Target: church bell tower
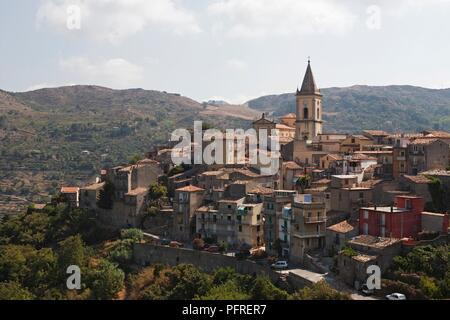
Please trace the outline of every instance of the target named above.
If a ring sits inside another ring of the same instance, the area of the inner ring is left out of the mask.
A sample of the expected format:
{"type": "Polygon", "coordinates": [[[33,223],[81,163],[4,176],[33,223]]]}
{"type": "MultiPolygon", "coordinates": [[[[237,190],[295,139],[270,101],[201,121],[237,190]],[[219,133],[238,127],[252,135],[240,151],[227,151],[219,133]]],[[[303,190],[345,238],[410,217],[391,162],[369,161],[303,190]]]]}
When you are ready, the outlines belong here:
{"type": "Polygon", "coordinates": [[[311,66],[310,60],[308,60],[308,64],[305,76],[300,90],[297,88],[296,101],[296,128],[295,139],[298,141],[310,141],[322,133],[323,124],[322,117],[322,95],[315,82],[311,66]]]}

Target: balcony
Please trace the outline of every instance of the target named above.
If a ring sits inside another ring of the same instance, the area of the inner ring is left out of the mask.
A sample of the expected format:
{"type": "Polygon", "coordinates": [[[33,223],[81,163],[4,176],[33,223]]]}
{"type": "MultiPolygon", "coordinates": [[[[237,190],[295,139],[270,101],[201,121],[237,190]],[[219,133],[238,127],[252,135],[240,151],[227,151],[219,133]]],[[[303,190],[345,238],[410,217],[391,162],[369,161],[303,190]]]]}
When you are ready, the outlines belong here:
{"type": "Polygon", "coordinates": [[[318,238],[325,237],[326,235],[324,231],[320,231],[318,232],[309,232],[305,233],[301,232],[295,232],[293,233],[293,237],[301,239],[314,238],[318,238]]]}
{"type": "Polygon", "coordinates": [[[307,224],[325,223],[327,220],[326,216],[322,216],[320,217],[304,217],[304,223],[307,224]]]}

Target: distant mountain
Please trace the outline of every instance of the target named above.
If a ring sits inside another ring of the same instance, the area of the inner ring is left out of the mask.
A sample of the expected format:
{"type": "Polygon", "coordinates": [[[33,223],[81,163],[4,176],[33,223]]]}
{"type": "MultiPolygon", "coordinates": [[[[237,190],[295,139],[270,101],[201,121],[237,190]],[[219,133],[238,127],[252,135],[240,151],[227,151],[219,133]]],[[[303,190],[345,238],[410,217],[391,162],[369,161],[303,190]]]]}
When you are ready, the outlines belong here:
{"type": "MultiPolygon", "coordinates": [[[[95,86],[71,86],[18,93],[0,91],[0,194],[17,196],[35,201],[40,201],[63,185],[80,185],[92,180],[102,168],[127,162],[136,154],[143,155],[154,145],[166,144],[173,130],[179,128],[190,128],[195,120],[201,120],[218,128],[247,128],[263,112],[273,112],[276,117],[295,111],[295,94],[286,94],[263,97],[250,101],[247,106],[224,105],[214,106],[200,103],[179,94],[139,89],[116,90],[95,86]]],[[[325,131],[357,132],[366,129],[382,129],[388,131],[417,131],[430,128],[450,130],[450,90],[435,90],[406,86],[375,87],[356,86],[348,88],[332,88],[323,90],[325,131]]]]}
{"type": "Polygon", "coordinates": [[[38,202],[41,197],[54,192],[63,184],[81,185],[86,182],[93,179],[101,168],[127,162],[136,154],[143,155],[155,145],[167,144],[172,131],[178,128],[192,128],[194,120],[201,120],[219,128],[248,127],[256,114],[252,109],[234,111],[233,107],[209,108],[191,99],[178,94],[138,89],[116,90],[95,86],[72,86],[58,88],[44,89],[22,93],[0,92],[0,193],[18,195],[38,202]]]}
{"type": "MultiPolygon", "coordinates": [[[[411,86],[387,86],[383,87],[369,86],[355,86],[346,88],[334,88],[322,89],[324,110],[325,131],[358,132],[364,129],[382,129],[389,132],[408,131],[418,131],[428,129],[440,129],[450,131],[450,89],[437,90],[411,86]]],[[[273,112],[275,116],[281,116],[288,113],[295,112],[295,94],[286,94],[266,96],[249,101],[248,106],[253,109],[263,112],[273,112]]]]}

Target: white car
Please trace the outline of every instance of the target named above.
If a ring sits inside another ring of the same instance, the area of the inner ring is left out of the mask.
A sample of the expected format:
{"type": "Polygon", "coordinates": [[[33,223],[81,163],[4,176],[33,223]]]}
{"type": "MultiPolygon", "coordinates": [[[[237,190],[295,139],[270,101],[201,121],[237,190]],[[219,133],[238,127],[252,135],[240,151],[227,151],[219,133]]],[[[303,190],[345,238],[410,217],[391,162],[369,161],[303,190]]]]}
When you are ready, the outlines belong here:
{"type": "Polygon", "coordinates": [[[396,293],[392,293],[394,294],[387,295],[386,298],[388,300],[406,300],[406,296],[404,294],[396,293]]]}
{"type": "Polygon", "coordinates": [[[278,261],[270,266],[274,269],[280,270],[284,270],[288,268],[288,263],[285,261],[278,261]]]}

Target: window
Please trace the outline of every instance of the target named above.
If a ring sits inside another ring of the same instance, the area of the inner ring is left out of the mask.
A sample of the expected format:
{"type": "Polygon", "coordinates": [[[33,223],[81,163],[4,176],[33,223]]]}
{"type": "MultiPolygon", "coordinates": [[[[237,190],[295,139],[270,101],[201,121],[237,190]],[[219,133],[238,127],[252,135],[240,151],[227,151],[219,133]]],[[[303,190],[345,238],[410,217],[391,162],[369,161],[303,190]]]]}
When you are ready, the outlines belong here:
{"type": "Polygon", "coordinates": [[[242,232],[242,226],[240,224],[239,228],[239,232],[242,232]]]}
{"type": "Polygon", "coordinates": [[[364,219],[368,219],[369,217],[369,212],[368,211],[364,211],[363,214],[364,219]]]}
{"type": "Polygon", "coordinates": [[[261,215],[257,215],[257,221],[260,221],[261,219],[261,215]]]}
{"type": "Polygon", "coordinates": [[[231,221],[232,217],[230,216],[227,217],[228,221],[231,221]]]}
{"type": "Polygon", "coordinates": [[[261,229],[260,226],[257,226],[257,232],[260,232],[261,229]]]}
{"type": "Polygon", "coordinates": [[[364,235],[368,235],[368,225],[369,224],[365,223],[363,225],[363,231],[364,235]]]}
{"type": "Polygon", "coordinates": [[[309,117],[309,112],[307,107],[305,107],[303,111],[303,115],[304,119],[308,119],[309,117]]]}
{"type": "Polygon", "coordinates": [[[364,193],[362,192],[360,192],[359,197],[360,199],[364,199],[364,193]]]}
{"type": "Polygon", "coordinates": [[[317,108],[317,119],[320,119],[320,108],[317,108]]]}

